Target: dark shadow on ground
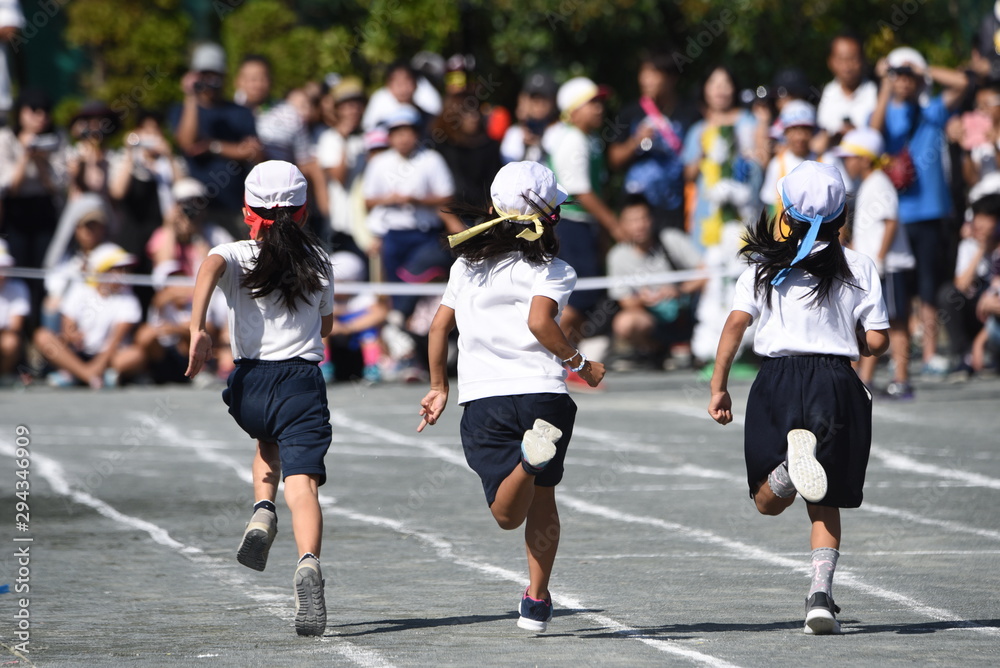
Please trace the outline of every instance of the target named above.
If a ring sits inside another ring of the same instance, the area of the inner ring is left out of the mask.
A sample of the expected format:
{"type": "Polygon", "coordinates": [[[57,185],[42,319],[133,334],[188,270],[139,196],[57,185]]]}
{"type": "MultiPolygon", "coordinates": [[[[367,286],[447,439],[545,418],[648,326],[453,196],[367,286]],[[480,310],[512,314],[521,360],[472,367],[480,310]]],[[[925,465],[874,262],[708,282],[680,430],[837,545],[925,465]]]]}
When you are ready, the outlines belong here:
{"type": "MultiPolygon", "coordinates": [[[[363,636],[372,634],[387,633],[459,625],[467,625],[500,621],[516,621],[518,613],[513,610],[506,613],[493,615],[473,615],[430,618],[387,619],[336,625],[328,625],[327,630],[332,631],[339,637],[363,636]],[[360,629],[355,631],[349,630],[358,627],[375,627],[360,629]]],[[[599,610],[579,609],[572,610],[556,610],[553,617],[557,618],[591,612],[600,612],[599,610]]]]}
{"type": "MultiPolygon", "coordinates": [[[[581,629],[577,635],[588,638],[639,637],[681,639],[701,634],[725,632],[766,632],[799,630],[803,628],[803,621],[786,621],[754,624],[750,623],[723,623],[707,622],[691,624],[673,624],[654,627],[637,627],[632,632],[613,632],[596,629],[581,629]]],[[[986,620],[966,620],[931,622],[904,624],[887,624],[867,625],[857,620],[841,620],[843,635],[888,633],[905,634],[927,634],[947,630],[983,627],[1000,628],[1000,619],[988,619],[986,620]]]]}

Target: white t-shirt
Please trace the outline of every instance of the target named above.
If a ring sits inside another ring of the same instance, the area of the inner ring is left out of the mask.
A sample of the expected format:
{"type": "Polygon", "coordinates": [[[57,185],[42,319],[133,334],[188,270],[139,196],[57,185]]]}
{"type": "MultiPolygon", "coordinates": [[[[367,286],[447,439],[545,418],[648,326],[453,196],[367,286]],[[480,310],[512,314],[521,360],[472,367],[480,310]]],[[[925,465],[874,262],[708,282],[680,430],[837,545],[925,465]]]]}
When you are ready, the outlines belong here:
{"type": "Polygon", "coordinates": [[[523,126],[519,124],[513,124],[506,131],[500,146],[502,160],[505,164],[510,162],[525,161],[542,162],[546,156],[540,142],[531,146],[525,145],[525,131],[523,126]]]}
{"type": "Polygon", "coordinates": [[[905,231],[899,225],[883,263],[877,258],[882,246],[887,220],[899,220],[898,192],[884,172],[877,169],[863,181],[859,188],[856,196],[852,232],[852,248],[873,260],[880,274],[909,270],[915,268],[915,259],[911,251],[905,231]]]}
{"type": "Polygon", "coordinates": [[[806,160],[816,160],[815,156],[811,153],[805,158],[797,156],[787,149],[783,149],[768,162],[760,195],[760,199],[765,205],[772,206],[776,204],[778,196],[777,189],[777,182],[806,160]]]}
{"type": "MultiPolygon", "coordinates": [[[[648,275],[678,270],[696,269],[701,263],[701,257],[685,232],[675,228],[668,228],[663,230],[660,236],[662,246],[656,246],[648,253],[644,252],[635,245],[627,243],[616,244],[609,252],[607,258],[607,273],[610,278],[648,275]]],[[[637,294],[641,286],[618,284],[613,283],[609,289],[609,295],[612,299],[619,300],[637,294]]],[[[662,286],[649,286],[657,289],[662,286]]]]}
{"type": "Polygon", "coordinates": [[[129,287],[121,286],[117,292],[103,297],[95,287],[83,282],[73,283],[60,303],[60,313],[73,320],[83,336],[82,352],[92,356],[102,352],[105,348],[114,328],[121,323],[138,324],[141,320],[141,304],[129,287]]]}
{"type": "Polygon", "coordinates": [[[7,277],[0,289],[0,331],[11,327],[13,317],[26,316],[30,313],[30,296],[28,288],[24,281],[7,277]]]}
{"type": "Polygon", "coordinates": [[[355,134],[345,138],[335,128],[329,128],[320,135],[317,150],[317,161],[322,169],[338,167],[345,161],[348,172],[345,185],[333,178],[328,178],[329,207],[331,228],[336,231],[351,235],[353,231],[351,192],[354,185],[365,169],[365,148],[363,135],[355,134]]]}
{"type": "Polygon", "coordinates": [[[242,279],[246,272],[254,266],[258,243],[249,239],[217,246],[210,251],[209,255],[218,255],[226,261],[226,269],[218,283],[229,305],[229,329],[233,356],[237,359],[245,358],[274,361],[286,360],[298,357],[311,361],[321,361],[323,357],[323,342],[321,336],[321,317],[333,313],[333,282],[329,271],[323,279],[323,290],[312,295],[305,302],[299,301],[295,310],[290,310],[280,303],[280,292],[276,290],[258,299],[252,298],[249,291],[241,287],[242,279]]]}
{"type": "Polygon", "coordinates": [[[546,265],[526,262],[519,252],[474,265],[461,258],[453,264],[442,305],[454,309],[459,333],[458,387],[460,405],[485,397],[543,393],[566,393],[565,372],[560,360],[541,345],[528,328],[528,317],[533,296],[545,296],[556,302],[561,314],[576,283],[576,273],[567,263],[556,258],[546,265]]]}
{"type": "Polygon", "coordinates": [[[872,81],[865,81],[851,94],[845,93],[839,82],[834,80],[825,85],[817,110],[817,123],[820,128],[832,134],[840,132],[844,124],[844,119],[849,117],[853,126],[859,128],[868,126],[869,120],[877,104],[878,90],[877,85],[872,81]]]}
{"type": "MultiPolygon", "coordinates": [[[[18,0],[0,0],[0,27],[14,27],[20,29],[24,28],[26,23],[18,0]]],[[[12,108],[13,104],[11,93],[11,84],[7,61],[7,48],[0,48],[0,111],[6,112],[12,108]]]]}
{"type": "MultiPolygon", "coordinates": [[[[974,238],[968,237],[963,239],[958,243],[955,271],[955,277],[961,276],[967,270],[974,260],[976,255],[980,252],[980,243],[974,238]]],[[[983,254],[980,258],[976,270],[976,276],[981,279],[987,279],[991,272],[990,254],[983,254]]]]}
{"type": "MultiPolygon", "coordinates": [[[[757,294],[754,289],[755,267],[751,266],[743,272],[737,282],[733,308],[750,314],[758,323],[754,343],[754,352],[763,357],[777,357],[816,354],[840,355],[855,360],[860,358],[855,329],[859,321],[865,330],[883,330],[889,328],[888,317],[876,268],[872,260],[850,249],[843,249],[857,289],[839,281],[835,281],[826,300],[817,305],[809,292],[819,280],[802,270],[793,269],[783,282],[773,288],[771,304],[768,308],[764,292],[757,294]]],[[[826,242],[817,242],[814,251],[826,246],[826,242]]]]}
{"type": "MultiPolygon", "coordinates": [[[[362,126],[366,131],[375,127],[384,121],[403,105],[384,87],[376,90],[369,99],[362,118],[362,126]]],[[[440,94],[434,86],[423,76],[419,76],[416,89],[413,98],[413,103],[428,114],[435,116],[440,114],[442,109],[442,99],[440,94]]]]}
{"type": "MultiPolygon", "coordinates": [[[[454,184],[451,172],[443,157],[433,149],[419,149],[408,158],[391,149],[374,156],[370,161],[364,171],[363,192],[366,199],[380,198],[395,193],[419,198],[436,197],[451,197],[454,193],[454,184]]],[[[391,206],[379,205],[370,210],[368,220],[370,231],[379,238],[391,230],[415,230],[428,231],[441,227],[437,208],[423,205],[406,204],[391,206]]]]}
{"type": "MultiPolygon", "coordinates": [[[[552,171],[556,174],[557,181],[571,196],[594,192],[591,170],[592,152],[591,142],[594,138],[590,137],[578,128],[569,124],[563,123],[548,129],[542,143],[550,154],[552,171]]],[[[581,222],[593,222],[597,219],[582,207],[572,207],[572,219],[581,222]]]]}
{"type": "Polygon", "coordinates": [[[310,135],[304,121],[295,108],[290,103],[283,101],[259,115],[256,121],[257,136],[262,145],[265,160],[282,160],[299,165],[307,163],[313,158],[310,135]]]}

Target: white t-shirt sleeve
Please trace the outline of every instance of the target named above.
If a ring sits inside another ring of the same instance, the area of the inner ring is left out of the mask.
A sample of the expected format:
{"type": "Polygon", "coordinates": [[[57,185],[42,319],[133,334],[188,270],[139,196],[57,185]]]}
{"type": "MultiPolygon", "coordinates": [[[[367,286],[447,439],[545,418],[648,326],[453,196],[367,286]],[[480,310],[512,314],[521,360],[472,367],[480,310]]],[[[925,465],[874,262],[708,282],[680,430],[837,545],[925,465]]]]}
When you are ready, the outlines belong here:
{"type": "Polygon", "coordinates": [[[586,136],[575,127],[564,131],[561,138],[551,157],[554,172],[557,176],[557,180],[570,195],[578,195],[592,192],[593,188],[591,183],[589,170],[590,166],[589,148],[586,136]]]}
{"type": "Polygon", "coordinates": [[[524,131],[520,125],[515,124],[509,127],[506,132],[501,143],[500,150],[503,162],[506,163],[523,160],[525,154],[524,131]]]}
{"type": "Polygon", "coordinates": [[[321,316],[327,316],[333,314],[334,300],[333,302],[334,292],[334,279],[332,273],[332,266],[327,265],[327,272],[325,284],[321,292],[319,304],[319,312],[321,316]]]}
{"type": "Polygon", "coordinates": [[[855,319],[860,322],[865,331],[876,330],[883,330],[889,327],[888,313],[883,299],[881,283],[874,261],[865,256],[860,256],[859,268],[865,271],[866,275],[860,280],[863,296],[854,313],[855,319]]]}
{"type": "Polygon", "coordinates": [[[453,263],[450,270],[449,279],[445,292],[442,298],[441,305],[454,309],[458,301],[459,291],[466,272],[467,264],[464,259],[460,258],[453,263]]]}
{"type": "Polygon", "coordinates": [[[688,270],[698,268],[702,263],[702,257],[692,242],[688,234],[682,230],[674,228],[666,228],[661,234],[661,242],[666,250],[674,270],[688,270]]]}
{"type": "Polygon", "coordinates": [[[115,323],[121,323],[136,324],[142,321],[142,314],[141,305],[137,297],[131,293],[119,295],[119,297],[116,301],[115,323]]]}
{"type": "Polygon", "coordinates": [[[231,244],[223,244],[215,247],[209,251],[209,255],[218,255],[225,261],[226,265],[225,269],[217,284],[224,294],[228,296],[234,294],[233,287],[234,278],[239,272],[235,270],[239,263],[231,244]]]}
{"type": "Polygon", "coordinates": [[[750,314],[753,319],[757,319],[760,315],[760,308],[754,285],[756,271],[754,267],[748,267],[740,276],[735,286],[733,306],[733,310],[738,310],[750,314]]]}
{"type": "Polygon", "coordinates": [[[369,161],[364,172],[363,181],[363,194],[365,199],[372,199],[388,194],[387,181],[383,176],[388,170],[383,166],[385,159],[380,155],[369,161]]]}
{"type": "Polygon", "coordinates": [[[317,160],[320,166],[325,169],[341,166],[343,157],[345,140],[335,129],[330,128],[324,131],[320,136],[317,148],[317,160]]]}
{"type": "Polygon", "coordinates": [[[556,260],[539,268],[532,290],[532,297],[541,296],[551,299],[557,303],[560,309],[565,307],[576,284],[577,276],[575,270],[565,262],[556,260]]]}

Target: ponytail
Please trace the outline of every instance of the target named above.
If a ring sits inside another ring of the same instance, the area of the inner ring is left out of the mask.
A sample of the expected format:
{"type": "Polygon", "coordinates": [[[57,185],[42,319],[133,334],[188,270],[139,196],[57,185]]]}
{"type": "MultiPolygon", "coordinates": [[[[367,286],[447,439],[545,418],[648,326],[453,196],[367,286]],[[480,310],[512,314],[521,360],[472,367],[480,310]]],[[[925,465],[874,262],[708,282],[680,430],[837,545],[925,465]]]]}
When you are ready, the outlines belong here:
{"type": "Polygon", "coordinates": [[[309,296],[321,290],[330,274],[329,260],[313,233],[293,220],[292,216],[297,207],[280,207],[274,209],[250,208],[254,213],[266,220],[274,220],[271,224],[263,228],[258,236],[259,250],[253,267],[243,276],[242,287],[247,288],[255,299],[267,296],[277,289],[280,293],[279,303],[294,311],[300,300],[307,301],[309,296]]]}
{"type": "MultiPolygon", "coordinates": [[[[790,230],[789,237],[780,240],[775,238],[777,218],[769,218],[764,210],[755,225],[748,226],[744,236],[745,245],[738,253],[751,263],[757,265],[755,276],[755,291],[758,295],[763,290],[769,307],[774,287],[772,282],[783,269],[790,267],[796,255],[799,245],[810,225],[783,213],[783,221],[790,230]]],[[[846,221],[846,211],[835,219],[821,226],[816,240],[828,241],[827,246],[796,263],[795,268],[805,271],[819,279],[818,283],[806,294],[817,304],[826,299],[836,280],[854,287],[859,287],[852,282],[854,278],[839,240],[839,230],[846,221]]]]}

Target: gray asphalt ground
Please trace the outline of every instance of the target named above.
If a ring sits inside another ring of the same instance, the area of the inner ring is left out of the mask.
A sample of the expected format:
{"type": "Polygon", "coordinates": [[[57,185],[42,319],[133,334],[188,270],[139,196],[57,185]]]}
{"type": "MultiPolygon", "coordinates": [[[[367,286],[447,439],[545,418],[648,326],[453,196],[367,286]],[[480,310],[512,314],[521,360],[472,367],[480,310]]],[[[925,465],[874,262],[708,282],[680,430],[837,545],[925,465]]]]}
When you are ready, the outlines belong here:
{"type": "Polygon", "coordinates": [[[608,394],[576,396],[581,409],[559,497],[564,532],[552,587],[557,610],[548,634],[538,637],[515,627],[516,607],[527,577],[521,533],[500,531],[489,516],[478,479],[465,465],[458,439],[459,408],[452,404],[439,425],[418,436],[416,412],[424,387],[347,385],[330,388],[334,443],[327,460],[331,480],[322,490],[326,524],[323,560],[330,624],[323,638],[298,638],[294,632],[291,582],[296,557],[287,508],[279,501],[279,532],[266,572],[252,572],[235,562],[235,549],[250,513],[252,445],[227,414],[217,390],[142,388],[100,392],[33,389],[0,395],[0,586],[19,577],[15,548],[30,544],[30,641],[19,655],[15,649],[20,595],[0,594],[0,666],[688,666],[916,665],[989,666],[1000,665],[1000,514],[1000,380],[978,381],[961,386],[921,385],[913,403],[876,403],[875,438],[863,508],[844,513],[844,541],[834,589],[845,631],[840,637],[809,637],[802,634],[803,602],[808,586],[808,523],[801,500],[778,518],[758,516],[746,494],[740,419],[749,383],[734,383],[737,423],[720,427],[706,416],[707,386],[690,374],[611,374],[608,394]],[[30,428],[30,529],[15,528],[15,426],[30,428]]]}

